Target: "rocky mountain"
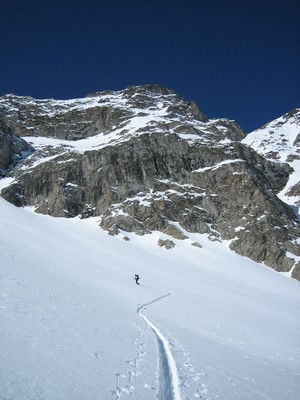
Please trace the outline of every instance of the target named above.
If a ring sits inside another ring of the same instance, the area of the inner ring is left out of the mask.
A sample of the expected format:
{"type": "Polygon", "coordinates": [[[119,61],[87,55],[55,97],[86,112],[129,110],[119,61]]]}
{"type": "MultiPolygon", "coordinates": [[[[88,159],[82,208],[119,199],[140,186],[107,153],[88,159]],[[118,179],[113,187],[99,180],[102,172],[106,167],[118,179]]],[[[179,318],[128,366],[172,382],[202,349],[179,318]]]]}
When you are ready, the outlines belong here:
{"type": "Polygon", "coordinates": [[[157,85],[145,85],[116,92],[110,91],[94,93],[82,99],[66,100],[44,100],[8,95],[0,99],[0,123],[2,138],[11,135],[35,151],[16,165],[6,168],[7,185],[3,185],[1,195],[7,200],[18,206],[34,206],[36,212],[58,217],[79,217],[99,216],[100,226],[111,234],[134,232],[141,235],[157,231],[163,232],[169,239],[161,239],[158,244],[170,249],[175,245],[174,238],[184,240],[192,232],[207,234],[211,240],[229,241],[231,249],[258,262],[262,262],[278,271],[290,271],[294,277],[299,279],[300,234],[297,216],[290,206],[279,197],[293,175],[293,165],[268,158],[249,145],[242,129],[233,121],[226,119],[209,119],[202,113],[194,102],[186,101],[173,91],[157,85]]]}
{"type": "Polygon", "coordinates": [[[34,152],[33,147],[29,145],[26,141],[15,135],[10,126],[6,124],[0,118],[0,178],[6,175],[14,166],[34,152]]]}

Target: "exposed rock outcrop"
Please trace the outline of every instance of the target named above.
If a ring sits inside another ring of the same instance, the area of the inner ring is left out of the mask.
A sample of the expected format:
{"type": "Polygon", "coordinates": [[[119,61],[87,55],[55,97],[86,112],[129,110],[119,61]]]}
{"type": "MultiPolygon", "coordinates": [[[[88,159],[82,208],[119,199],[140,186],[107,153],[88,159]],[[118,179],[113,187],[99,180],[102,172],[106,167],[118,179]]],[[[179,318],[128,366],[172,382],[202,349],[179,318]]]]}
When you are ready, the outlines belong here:
{"type": "Polygon", "coordinates": [[[24,140],[14,134],[12,129],[7,125],[0,119],[0,178],[9,172],[16,164],[20,162],[34,151],[33,147],[31,146],[24,140]]]}

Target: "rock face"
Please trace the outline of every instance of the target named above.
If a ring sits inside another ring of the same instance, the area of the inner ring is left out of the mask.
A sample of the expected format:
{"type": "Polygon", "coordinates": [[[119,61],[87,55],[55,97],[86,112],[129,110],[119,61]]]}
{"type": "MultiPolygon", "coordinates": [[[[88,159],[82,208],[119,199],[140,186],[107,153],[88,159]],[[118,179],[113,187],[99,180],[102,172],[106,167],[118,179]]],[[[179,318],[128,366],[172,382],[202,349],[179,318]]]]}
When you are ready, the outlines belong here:
{"type": "Polygon", "coordinates": [[[235,122],[224,119],[210,120],[199,110],[195,103],[186,101],[171,90],[155,85],[147,85],[139,87],[131,87],[119,92],[103,92],[91,94],[87,98],[66,101],[40,100],[9,95],[0,99],[0,123],[12,132],[22,135],[35,149],[34,153],[12,169],[9,175],[15,177],[15,182],[4,188],[1,194],[7,200],[17,205],[34,205],[37,212],[54,216],[79,217],[100,216],[102,228],[113,234],[123,231],[144,235],[158,230],[173,239],[160,240],[159,245],[171,249],[175,240],[185,240],[191,232],[207,234],[213,240],[228,240],[232,249],[240,254],[267,265],[279,271],[289,271],[294,267],[296,256],[300,254],[299,239],[299,223],[295,212],[277,196],[286,186],[293,171],[289,164],[268,159],[243,142],[245,134],[235,122]]]}
{"type": "Polygon", "coordinates": [[[26,141],[15,135],[10,127],[0,120],[0,178],[4,176],[19,162],[28,156],[34,151],[33,147],[29,145],[26,141]]]}

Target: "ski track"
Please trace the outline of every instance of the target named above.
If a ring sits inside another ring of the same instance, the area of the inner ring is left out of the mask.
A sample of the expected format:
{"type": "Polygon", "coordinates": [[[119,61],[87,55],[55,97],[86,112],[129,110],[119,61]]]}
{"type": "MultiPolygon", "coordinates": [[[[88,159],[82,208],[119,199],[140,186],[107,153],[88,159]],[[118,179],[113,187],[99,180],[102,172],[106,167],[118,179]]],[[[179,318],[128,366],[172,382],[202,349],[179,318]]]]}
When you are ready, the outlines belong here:
{"type": "Polygon", "coordinates": [[[137,312],[144,321],[149,325],[153,332],[156,338],[158,345],[160,364],[159,389],[158,398],[162,400],[181,400],[180,389],[180,385],[178,373],[175,360],[171,351],[171,347],[169,342],[163,334],[142,312],[142,311],[147,309],[147,307],[173,294],[170,292],[167,294],[159,297],[148,303],[140,305],[137,309],[137,312]]]}

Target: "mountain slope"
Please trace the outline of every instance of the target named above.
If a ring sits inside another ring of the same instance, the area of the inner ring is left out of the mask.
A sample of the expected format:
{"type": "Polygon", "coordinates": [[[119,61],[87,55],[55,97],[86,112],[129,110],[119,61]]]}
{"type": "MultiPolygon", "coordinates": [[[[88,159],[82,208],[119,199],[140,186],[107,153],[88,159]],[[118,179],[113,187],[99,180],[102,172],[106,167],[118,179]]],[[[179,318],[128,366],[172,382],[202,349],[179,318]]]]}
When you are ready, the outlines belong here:
{"type": "Polygon", "coordinates": [[[288,163],[293,170],[286,185],[278,195],[278,197],[294,208],[299,217],[300,195],[300,109],[295,109],[290,112],[275,120],[252,132],[245,137],[241,142],[248,144],[260,154],[268,159],[277,161],[283,163],[288,163]]]}
{"type": "Polygon", "coordinates": [[[294,400],[300,394],[299,379],[299,283],[232,252],[225,243],[211,242],[206,235],[192,234],[190,239],[184,241],[174,239],[176,245],[171,252],[157,247],[156,242],[162,233],[140,236],[127,232],[131,242],[123,241],[124,232],[116,236],[108,235],[98,228],[97,217],[84,220],[59,218],[39,215],[26,208],[17,208],[0,198],[0,283],[1,309],[0,318],[1,354],[0,373],[1,399],[86,400],[136,398],[146,400],[153,400],[163,392],[170,396],[157,398],[186,400],[192,398],[234,400],[270,399],[275,400],[294,400]],[[139,310],[164,337],[166,348],[171,351],[180,384],[173,391],[174,366],[166,359],[156,336],[143,318],[139,314],[139,310]],[[134,273],[140,273],[141,286],[137,286],[132,278],[134,273]],[[190,245],[192,240],[201,243],[202,249],[190,245]],[[171,376],[160,374],[169,369],[171,376]]]}
{"type": "Polygon", "coordinates": [[[99,216],[100,226],[113,235],[121,230],[142,235],[156,231],[169,235],[169,242],[158,242],[169,247],[174,246],[173,238],[185,240],[193,233],[207,233],[211,240],[231,240],[231,248],[240,254],[267,265],[279,271],[294,271],[300,254],[299,237],[299,222],[293,211],[277,196],[287,184],[292,168],[286,164],[269,161],[241,142],[245,135],[241,128],[233,121],[223,119],[209,120],[194,103],[183,99],[171,90],[155,85],[146,85],[139,87],[130,87],[122,91],[94,93],[87,98],[63,101],[51,100],[38,100],[26,97],[4,96],[0,101],[2,122],[34,147],[36,151],[24,161],[20,163],[6,176],[10,178],[2,187],[1,195],[7,200],[18,206],[32,205],[37,212],[54,216],[81,217],[99,216]]]}
{"type": "MultiPolygon", "coordinates": [[[[277,195],[280,199],[291,207],[299,219],[300,195],[300,109],[295,109],[281,117],[248,134],[241,142],[248,145],[267,159],[281,163],[285,163],[290,166],[291,170],[287,183],[277,195]]],[[[293,267],[292,276],[300,280],[300,264],[293,267]]]]}

